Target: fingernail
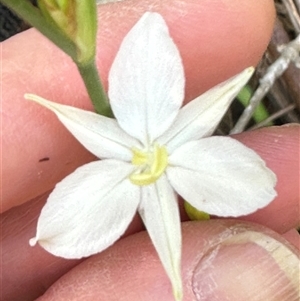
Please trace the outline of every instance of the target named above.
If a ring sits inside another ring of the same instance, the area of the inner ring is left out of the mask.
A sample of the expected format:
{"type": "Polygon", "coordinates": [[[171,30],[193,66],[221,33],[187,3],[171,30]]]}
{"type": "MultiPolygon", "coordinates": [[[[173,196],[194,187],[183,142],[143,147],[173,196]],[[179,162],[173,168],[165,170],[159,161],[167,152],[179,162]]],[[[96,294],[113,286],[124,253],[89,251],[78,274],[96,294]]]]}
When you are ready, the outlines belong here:
{"type": "Polygon", "coordinates": [[[196,300],[207,301],[291,301],[300,301],[300,288],[299,284],[300,274],[300,261],[298,256],[287,247],[280,242],[268,236],[258,232],[252,231],[247,231],[232,236],[207,252],[198,263],[194,271],[192,282],[192,287],[196,300]]]}

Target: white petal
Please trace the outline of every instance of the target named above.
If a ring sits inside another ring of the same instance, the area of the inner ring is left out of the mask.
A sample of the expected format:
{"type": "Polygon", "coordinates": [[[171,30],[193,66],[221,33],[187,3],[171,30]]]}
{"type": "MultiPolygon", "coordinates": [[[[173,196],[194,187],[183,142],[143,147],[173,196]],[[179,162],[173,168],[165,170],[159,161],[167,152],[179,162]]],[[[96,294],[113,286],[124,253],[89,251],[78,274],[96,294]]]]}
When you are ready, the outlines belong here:
{"type": "Polygon", "coordinates": [[[184,95],[184,72],[179,52],[169,34],[167,26],[160,14],[147,12],[142,17],[126,36],[123,41],[111,68],[109,76],[109,97],[113,111],[121,127],[132,136],[139,139],[145,146],[149,146],[152,142],[155,139],[168,129],[181,107],[184,95]]]}
{"type": "Polygon", "coordinates": [[[254,69],[251,67],[246,69],[241,73],[218,85],[209,90],[183,107],[180,111],[173,125],[162,137],[158,139],[158,143],[162,145],[167,145],[168,150],[170,153],[179,146],[188,141],[196,140],[200,138],[210,136],[213,132],[228,109],[232,101],[249,79],[253,73],[254,69]]]}
{"type": "Polygon", "coordinates": [[[193,206],[202,211],[219,216],[236,216],[249,214],[267,205],[273,200],[276,195],[274,188],[276,181],[276,177],[272,171],[266,167],[265,162],[252,150],[232,138],[226,137],[210,137],[195,141],[189,142],[177,149],[169,158],[169,162],[170,166],[167,170],[167,174],[170,181],[175,190],[186,200],[193,206]]]}
{"type": "Polygon", "coordinates": [[[67,129],[72,133],[79,142],[93,154],[100,158],[113,158],[130,161],[132,157],[131,147],[136,146],[140,145],[134,138],[130,136],[121,129],[115,120],[92,112],[83,110],[70,106],[64,105],[49,101],[33,94],[25,94],[25,98],[32,100],[40,104],[54,112],[67,129]]]}
{"type": "Polygon", "coordinates": [[[175,300],[181,300],[182,293],[181,270],[181,238],[180,219],[177,198],[165,175],[163,175],[153,184],[142,187],[142,199],[139,211],[149,234],[156,249],[160,259],[169,277],[173,287],[174,295],[178,298],[175,300]]]}
{"type": "Polygon", "coordinates": [[[49,252],[57,256],[68,258],[78,258],[85,257],[103,250],[115,242],[124,232],[131,221],[137,209],[140,199],[140,190],[138,186],[132,185],[127,176],[132,172],[133,167],[129,164],[115,160],[105,160],[90,163],[81,167],[58,184],[50,195],[46,204],[43,208],[38,221],[36,238],[31,239],[30,244],[33,245],[37,242],[49,252]]]}

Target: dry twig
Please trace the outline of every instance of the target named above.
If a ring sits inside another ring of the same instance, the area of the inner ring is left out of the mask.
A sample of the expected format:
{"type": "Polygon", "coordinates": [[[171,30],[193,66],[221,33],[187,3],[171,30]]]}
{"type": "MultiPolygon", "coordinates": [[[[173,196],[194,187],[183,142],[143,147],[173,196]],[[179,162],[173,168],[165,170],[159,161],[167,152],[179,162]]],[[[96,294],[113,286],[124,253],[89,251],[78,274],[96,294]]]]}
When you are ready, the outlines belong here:
{"type": "MultiPolygon", "coordinates": [[[[267,124],[269,121],[287,114],[290,122],[300,122],[300,116],[292,110],[296,108],[300,109],[300,69],[295,68],[300,66],[300,31],[299,0],[283,0],[283,3],[278,3],[277,7],[282,15],[285,11],[285,16],[293,26],[293,32],[298,36],[290,42],[289,34],[287,33],[279,20],[277,20],[272,39],[268,49],[269,59],[273,57],[273,61],[271,61],[263,76],[259,80],[259,85],[252,97],[249,104],[243,112],[230,133],[233,134],[243,132],[252,116],[255,110],[264,97],[268,94],[269,98],[275,100],[278,111],[271,114],[269,119],[255,126],[255,128],[267,124]],[[279,77],[280,79],[276,81],[279,77]]],[[[268,55],[265,59],[268,60],[268,55]]]]}

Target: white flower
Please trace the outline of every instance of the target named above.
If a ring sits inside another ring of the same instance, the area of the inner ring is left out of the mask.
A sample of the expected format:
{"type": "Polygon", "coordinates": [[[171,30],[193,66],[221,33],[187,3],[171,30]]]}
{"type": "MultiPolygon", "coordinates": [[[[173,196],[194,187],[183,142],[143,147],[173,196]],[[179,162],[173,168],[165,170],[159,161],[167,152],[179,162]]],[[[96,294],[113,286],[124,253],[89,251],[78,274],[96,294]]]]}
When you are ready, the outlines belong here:
{"type": "Polygon", "coordinates": [[[156,13],[146,13],[128,33],[123,42],[112,66],[109,77],[109,97],[116,120],[72,107],[51,102],[34,95],[27,94],[25,98],[33,100],[53,111],[70,132],[91,152],[103,160],[85,164],[56,185],[39,217],[36,236],[30,242],[31,246],[38,243],[50,253],[67,258],[80,258],[102,251],[114,243],[124,232],[137,211],[143,220],[164,267],[171,281],[176,299],[182,300],[182,288],[180,268],[181,250],[181,240],[180,219],[177,198],[178,193],[193,206],[210,214],[221,216],[236,216],[248,214],[269,204],[276,195],[274,188],[276,177],[255,152],[230,137],[210,137],[235,96],[246,83],[253,72],[253,68],[249,68],[238,75],[215,87],[181,108],[184,96],[184,72],[179,52],[169,35],[167,27],[161,16],[156,13]]]}

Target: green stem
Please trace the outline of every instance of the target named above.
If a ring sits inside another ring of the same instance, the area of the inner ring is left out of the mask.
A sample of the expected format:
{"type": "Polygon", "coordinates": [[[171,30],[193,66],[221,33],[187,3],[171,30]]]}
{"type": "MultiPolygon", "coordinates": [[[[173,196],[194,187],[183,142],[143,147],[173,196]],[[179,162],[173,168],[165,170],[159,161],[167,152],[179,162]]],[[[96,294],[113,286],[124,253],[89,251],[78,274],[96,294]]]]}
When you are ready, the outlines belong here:
{"type": "Polygon", "coordinates": [[[100,80],[94,59],[87,64],[81,65],[77,64],[78,69],[84,82],[89,95],[92,102],[97,113],[109,117],[113,117],[113,113],[109,104],[106,93],[104,89],[100,80]]]}
{"type": "Polygon", "coordinates": [[[77,48],[74,42],[64,34],[54,22],[51,22],[45,18],[39,9],[34,6],[27,0],[0,0],[5,5],[14,11],[24,20],[36,28],[67,54],[71,57],[77,66],[83,80],[96,112],[107,117],[114,117],[108,101],[107,96],[100,80],[94,59],[87,63],[81,64],[76,61],[77,55],[77,48]]]}
{"type": "Polygon", "coordinates": [[[41,13],[39,9],[34,6],[27,0],[0,0],[4,5],[11,9],[22,18],[22,19],[36,28],[44,35],[71,57],[74,58],[76,57],[76,45],[62,32],[60,30],[55,23],[49,22],[41,13]]]}
{"type": "MultiPolygon", "coordinates": [[[[252,96],[253,92],[249,85],[246,85],[240,92],[237,96],[237,98],[241,104],[245,107],[247,107],[252,96]]],[[[269,114],[263,103],[260,103],[254,112],[253,116],[252,116],[256,124],[260,123],[261,122],[269,117],[269,114]]],[[[267,125],[270,126],[274,124],[271,122],[267,125]]]]}

